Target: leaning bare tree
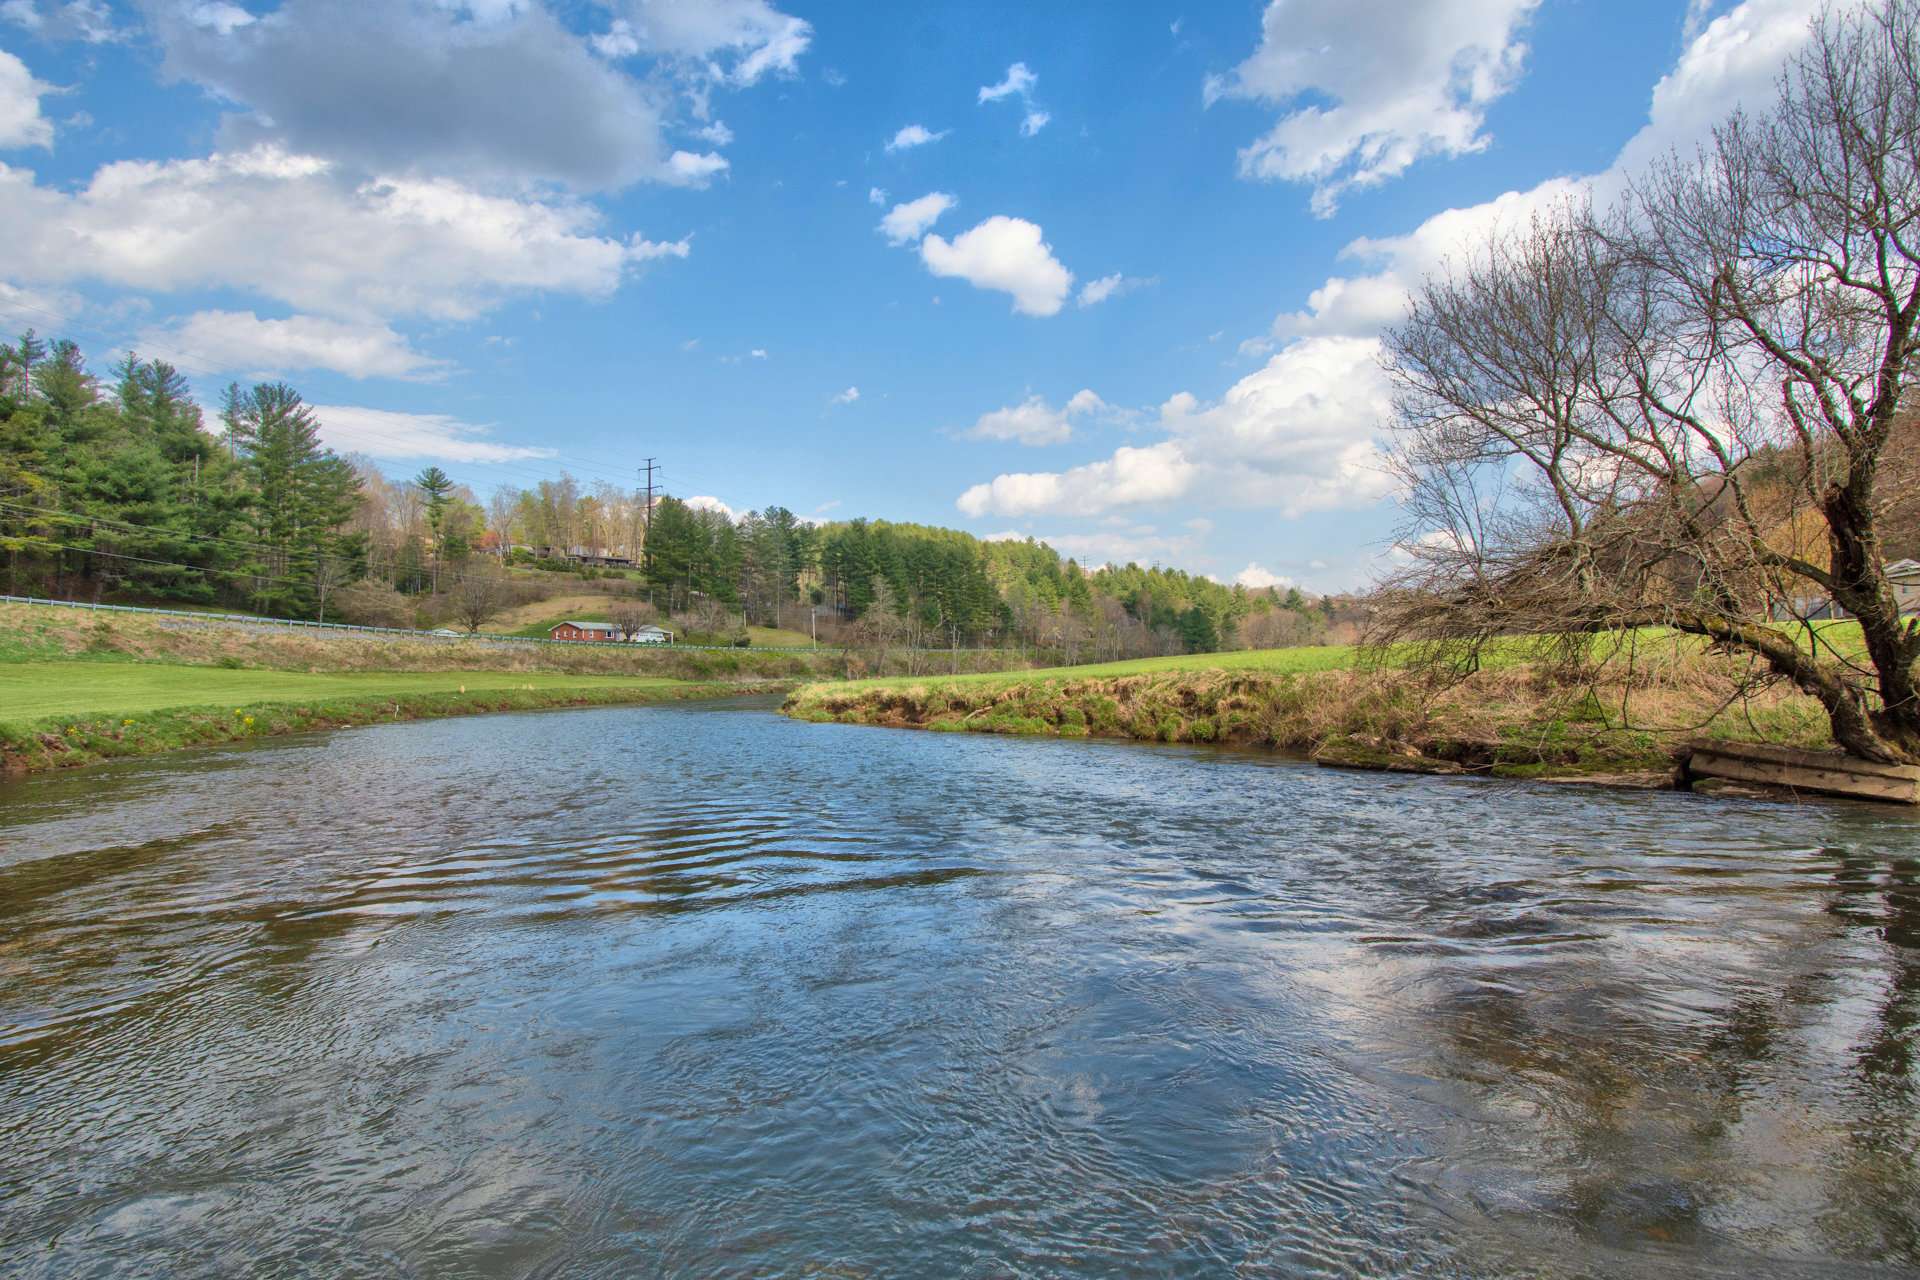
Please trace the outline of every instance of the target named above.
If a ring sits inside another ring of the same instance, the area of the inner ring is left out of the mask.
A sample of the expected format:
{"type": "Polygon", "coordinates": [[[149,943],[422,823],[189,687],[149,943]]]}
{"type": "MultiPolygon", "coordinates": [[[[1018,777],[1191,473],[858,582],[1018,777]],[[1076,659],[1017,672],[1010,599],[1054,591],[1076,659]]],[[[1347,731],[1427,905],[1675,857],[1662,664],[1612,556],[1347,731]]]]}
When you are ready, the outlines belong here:
{"type": "Polygon", "coordinates": [[[1406,491],[1408,568],[1383,590],[1380,637],[1435,639],[1452,662],[1469,661],[1494,637],[1557,636],[1575,653],[1593,635],[1661,625],[1706,638],[1819,699],[1843,748],[1866,759],[1920,761],[1919,627],[1902,618],[1885,572],[1884,529],[1890,510],[1913,501],[1912,469],[1903,447],[1920,339],[1920,0],[1883,0],[1875,6],[1825,14],[1784,75],[1771,112],[1729,118],[1696,155],[1670,157],[1640,177],[1611,208],[1565,204],[1480,244],[1465,261],[1419,289],[1407,320],[1387,336],[1387,366],[1398,390],[1392,464],[1406,491]],[[1805,623],[1837,607],[1858,620],[1864,651],[1805,623]]]}

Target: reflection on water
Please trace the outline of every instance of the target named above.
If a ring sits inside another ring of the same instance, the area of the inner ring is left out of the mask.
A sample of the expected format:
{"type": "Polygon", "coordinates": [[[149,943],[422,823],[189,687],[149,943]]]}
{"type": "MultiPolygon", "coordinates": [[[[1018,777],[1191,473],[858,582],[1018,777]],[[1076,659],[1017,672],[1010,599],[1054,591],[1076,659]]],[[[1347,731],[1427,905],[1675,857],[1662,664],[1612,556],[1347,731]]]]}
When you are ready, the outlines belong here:
{"type": "Polygon", "coordinates": [[[1902,813],[1325,772],[1247,754],[805,726],[738,706],[600,710],[389,726],[0,785],[0,1274],[713,1275],[1855,1276],[1920,1274],[1920,827],[1902,813]]]}

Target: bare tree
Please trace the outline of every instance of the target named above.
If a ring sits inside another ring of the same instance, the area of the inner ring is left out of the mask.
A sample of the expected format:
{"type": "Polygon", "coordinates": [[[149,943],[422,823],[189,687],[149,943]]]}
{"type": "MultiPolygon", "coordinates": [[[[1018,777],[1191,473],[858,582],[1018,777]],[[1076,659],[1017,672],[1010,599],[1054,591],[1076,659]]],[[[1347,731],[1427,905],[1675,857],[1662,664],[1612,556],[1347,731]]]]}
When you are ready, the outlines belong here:
{"type": "Polygon", "coordinates": [[[635,600],[617,600],[609,607],[609,619],[620,631],[623,638],[630,640],[644,627],[656,621],[659,612],[651,603],[635,600]]]}
{"type": "Polygon", "coordinates": [[[1891,504],[1911,498],[1888,479],[1887,447],[1912,391],[1920,325],[1920,0],[1883,0],[1873,8],[1827,12],[1784,76],[1771,114],[1730,118],[1697,155],[1661,161],[1610,210],[1566,204],[1481,245],[1468,261],[1420,288],[1408,319],[1386,340],[1399,428],[1390,459],[1407,493],[1409,570],[1387,586],[1379,638],[1436,637],[1451,661],[1471,664],[1489,638],[1528,633],[1559,637],[1567,656],[1590,651],[1581,636],[1662,624],[1752,656],[1766,677],[1789,681],[1822,703],[1838,743],[1866,759],[1920,761],[1920,629],[1902,619],[1884,570],[1880,523],[1891,504]],[[1810,595],[1838,604],[1860,621],[1865,659],[1804,624],[1810,595]]]}
{"type": "Polygon", "coordinates": [[[509,605],[510,583],[508,575],[494,563],[477,559],[470,562],[454,583],[448,597],[453,616],[471,635],[499,615],[509,605]]]}
{"type": "Polygon", "coordinates": [[[521,495],[518,489],[509,485],[502,485],[495,488],[490,496],[487,509],[487,528],[494,536],[497,553],[504,559],[510,549],[512,528],[517,514],[521,495]]]}
{"type": "Polygon", "coordinates": [[[325,623],[328,599],[336,589],[346,584],[350,576],[350,566],[342,557],[323,553],[316,558],[313,580],[317,603],[317,620],[325,623]]]}

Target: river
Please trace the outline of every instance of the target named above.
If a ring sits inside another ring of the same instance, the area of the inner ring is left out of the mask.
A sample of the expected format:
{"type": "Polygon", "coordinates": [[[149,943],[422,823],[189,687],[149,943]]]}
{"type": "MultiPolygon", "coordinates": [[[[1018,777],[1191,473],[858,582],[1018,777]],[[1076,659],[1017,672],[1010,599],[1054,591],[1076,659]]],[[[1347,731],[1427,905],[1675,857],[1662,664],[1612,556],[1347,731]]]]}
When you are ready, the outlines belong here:
{"type": "Polygon", "coordinates": [[[1920,1276],[1920,822],[1888,809],[1335,772],[1252,753],[803,725],[749,702],[460,718],[262,742],[0,784],[0,1274],[430,1276],[1920,1276]]]}

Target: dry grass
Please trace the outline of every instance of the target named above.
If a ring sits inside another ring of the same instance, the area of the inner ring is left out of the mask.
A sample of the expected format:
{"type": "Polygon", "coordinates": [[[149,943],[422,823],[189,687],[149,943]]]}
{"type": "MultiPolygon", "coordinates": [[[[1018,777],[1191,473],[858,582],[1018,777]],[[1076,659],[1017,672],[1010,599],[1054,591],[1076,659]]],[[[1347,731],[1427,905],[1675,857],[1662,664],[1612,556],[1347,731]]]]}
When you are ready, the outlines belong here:
{"type": "Polygon", "coordinates": [[[1499,773],[1648,771],[1668,768],[1684,743],[1701,735],[1815,747],[1829,746],[1824,717],[1810,699],[1778,689],[1736,702],[1737,670],[1722,659],[1677,650],[1573,684],[1524,665],[1483,671],[1452,687],[1438,688],[1405,671],[1206,669],[1073,678],[1065,671],[983,681],[945,680],[804,686],[789,697],[785,709],[797,718],[943,730],[1254,745],[1318,753],[1336,744],[1347,754],[1409,755],[1499,773]]]}

